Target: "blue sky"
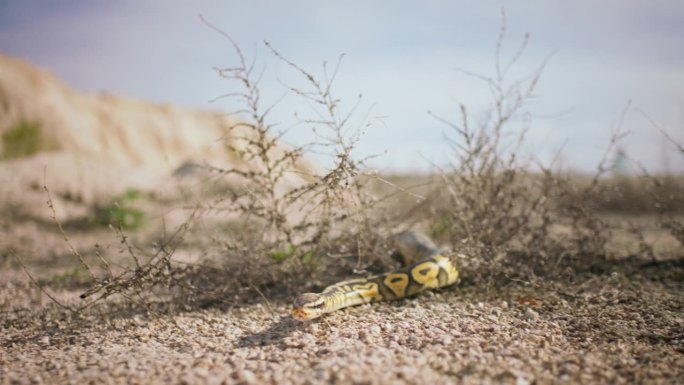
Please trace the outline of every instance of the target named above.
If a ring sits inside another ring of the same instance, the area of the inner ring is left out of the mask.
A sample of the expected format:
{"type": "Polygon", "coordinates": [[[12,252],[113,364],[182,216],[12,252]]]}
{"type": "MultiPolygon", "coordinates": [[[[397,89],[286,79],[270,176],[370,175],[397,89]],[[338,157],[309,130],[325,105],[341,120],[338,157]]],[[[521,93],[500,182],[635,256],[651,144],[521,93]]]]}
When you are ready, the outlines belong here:
{"type": "MultiPolygon", "coordinates": [[[[506,7],[508,30],[503,48],[504,56],[512,54],[526,32],[531,35],[529,47],[513,73],[514,77],[531,71],[553,52],[532,103],[527,107],[533,118],[526,153],[548,164],[561,147],[561,166],[581,171],[593,170],[607,144],[611,128],[630,99],[633,107],[645,111],[673,136],[684,142],[684,7],[679,0],[618,0],[558,2],[520,1],[287,1],[226,0],[170,1],[4,0],[0,2],[0,51],[27,59],[46,68],[77,89],[92,92],[106,91],[148,100],[229,111],[236,106],[227,100],[210,103],[211,98],[236,90],[235,86],[220,79],[211,67],[232,67],[238,62],[227,41],[199,21],[199,13],[232,36],[239,43],[249,58],[256,57],[259,68],[265,68],[262,92],[266,104],[279,98],[285,91],[283,84],[302,84],[294,72],[270,55],[262,42],[268,39],[285,57],[318,74],[324,61],[335,62],[341,53],[345,54],[334,92],[348,109],[359,94],[363,94],[360,116],[369,110],[372,125],[364,130],[356,156],[383,153],[370,164],[384,171],[422,171],[449,160],[449,150],[443,138],[448,129],[427,114],[428,109],[443,117],[456,118],[458,103],[464,103],[476,115],[486,109],[489,103],[486,86],[458,69],[492,75],[502,6],[506,7]]],[[[622,143],[628,155],[653,169],[684,170],[683,158],[634,110],[626,114],[624,128],[632,133],[622,143]]],[[[285,140],[299,144],[311,139],[309,127],[292,125],[294,112],[310,114],[310,106],[293,96],[287,96],[274,111],[273,120],[291,129],[285,140]]]]}

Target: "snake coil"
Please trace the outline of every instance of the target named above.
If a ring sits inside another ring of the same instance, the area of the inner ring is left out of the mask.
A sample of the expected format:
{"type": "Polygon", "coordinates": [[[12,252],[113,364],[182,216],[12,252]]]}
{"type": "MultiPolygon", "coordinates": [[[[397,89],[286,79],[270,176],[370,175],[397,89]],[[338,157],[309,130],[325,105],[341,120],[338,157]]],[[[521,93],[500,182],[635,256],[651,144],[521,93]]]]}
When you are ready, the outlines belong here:
{"type": "Polygon", "coordinates": [[[324,289],[322,293],[303,293],[294,300],[294,307],[291,314],[294,318],[302,321],[317,318],[324,314],[348,307],[373,302],[395,300],[414,295],[426,290],[444,287],[454,284],[459,280],[459,272],[452,259],[446,256],[434,244],[430,239],[419,233],[412,231],[406,231],[397,235],[394,239],[396,250],[393,256],[404,266],[398,270],[365,278],[348,280],[331,285],[324,289]]]}

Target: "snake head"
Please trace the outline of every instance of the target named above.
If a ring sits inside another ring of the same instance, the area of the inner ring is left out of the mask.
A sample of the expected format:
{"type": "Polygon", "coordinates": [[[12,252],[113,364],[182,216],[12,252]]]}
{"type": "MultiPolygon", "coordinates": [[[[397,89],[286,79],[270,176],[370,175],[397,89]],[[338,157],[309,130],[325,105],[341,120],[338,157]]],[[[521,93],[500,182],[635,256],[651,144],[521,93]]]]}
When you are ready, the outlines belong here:
{"type": "Polygon", "coordinates": [[[325,304],[322,296],[314,293],[304,293],[296,298],[293,304],[294,307],[291,313],[292,317],[301,321],[311,320],[320,316],[324,313],[323,309],[325,304]]]}

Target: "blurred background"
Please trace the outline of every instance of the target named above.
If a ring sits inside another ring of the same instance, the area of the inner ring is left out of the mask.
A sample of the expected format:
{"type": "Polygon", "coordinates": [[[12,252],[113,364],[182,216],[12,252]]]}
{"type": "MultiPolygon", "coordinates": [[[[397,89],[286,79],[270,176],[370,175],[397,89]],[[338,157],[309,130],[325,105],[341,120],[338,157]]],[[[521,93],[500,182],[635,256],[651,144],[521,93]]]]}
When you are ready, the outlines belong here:
{"type": "Polygon", "coordinates": [[[96,383],[128,377],[148,381],[283,383],[282,374],[292,383],[349,382],[403,382],[526,383],[638,383],[640,378],[659,383],[684,383],[684,257],[684,6],[682,0],[453,1],[79,0],[0,0],[0,331],[2,371],[9,383],[96,383]],[[332,283],[396,270],[396,235],[407,229],[419,230],[447,251],[463,279],[459,288],[391,306],[365,306],[319,325],[292,326],[290,302],[301,293],[318,293],[332,283]],[[250,116],[244,85],[220,75],[242,76],[240,56],[228,36],[241,48],[260,94],[261,109],[250,116]],[[311,79],[331,78],[339,62],[330,99],[325,89],[302,96],[288,89],[311,90],[311,79]],[[466,135],[450,126],[461,125],[464,110],[470,130],[466,135]],[[526,142],[516,148],[517,134],[527,130],[526,142]],[[258,114],[274,105],[264,124],[258,114]],[[336,125],[352,110],[348,123],[336,125]],[[490,113],[499,104],[504,114],[490,113]]]}
{"type": "MultiPolygon", "coordinates": [[[[298,86],[299,75],[274,57],[262,42],[267,39],[282,55],[315,74],[321,74],[323,61],[333,67],[341,54],[345,54],[333,91],[342,101],[342,110],[352,108],[359,94],[364,95],[356,117],[369,119],[355,152],[356,157],[379,154],[368,165],[387,173],[429,171],[447,161],[449,149],[442,136],[449,129],[426,112],[457,121],[460,102],[476,114],[492,104],[486,84],[462,70],[493,77],[497,37],[501,26],[501,10],[505,7],[507,29],[501,52],[504,61],[512,57],[529,32],[529,45],[508,76],[511,82],[534,71],[549,58],[533,101],[527,108],[531,118],[527,154],[557,169],[585,172],[594,170],[608,144],[611,130],[631,100],[622,125],[629,133],[620,146],[627,156],[656,172],[682,172],[684,166],[676,161],[675,148],[643,117],[642,110],[679,142],[684,141],[684,7],[679,0],[639,1],[635,0],[581,1],[557,3],[488,1],[482,2],[444,1],[421,2],[397,1],[294,2],[230,0],[143,2],[132,0],[97,2],[82,0],[28,2],[19,0],[0,1],[0,52],[21,58],[48,70],[78,91],[103,92],[149,101],[230,112],[236,108],[232,100],[213,98],[236,90],[236,84],[223,81],[211,67],[233,67],[239,62],[228,41],[200,21],[199,14],[234,38],[259,71],[263,70],[262,94],[265,107],[278,100],[286,93],[287,85],[298,86]]],[[[305,113],[309,106],[294,95],[285,95],[270,116],[280,129],[289,129],[283,140],[300,145],[313,139],[310,127],[295,122],[294,113],[305,113]]],[[[624,172],[637,172],[630,162],[624,172]]]]}

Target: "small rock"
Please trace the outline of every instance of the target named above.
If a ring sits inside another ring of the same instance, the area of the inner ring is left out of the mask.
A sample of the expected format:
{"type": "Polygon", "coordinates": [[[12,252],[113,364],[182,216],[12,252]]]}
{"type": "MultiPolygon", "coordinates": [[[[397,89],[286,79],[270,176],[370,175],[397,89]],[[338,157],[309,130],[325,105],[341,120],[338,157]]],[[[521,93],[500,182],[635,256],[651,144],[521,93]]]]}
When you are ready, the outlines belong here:
{"type": "Polygon", "coordinates": [[[126,361],[126,365],[128,369],[132,370],[136,370],[137,366],[138,368],[138,363],[135,359],[131,358],[130,358],[126,361]]]}
{"type": "Polygon", "coordinates": [[[535,321],[539,319],[539,314],[531,308],[528,307],[525,311],[523,315],[523,319],[533,321],[535,321]]]}
{"type": "Polygon", "coordinates": [[[49,336],[44,336],[40,339],[40,343],[44,345],[50,345],[50,340],[49,336]]]}
{"type": "Polygon", "coordinates": [[[194,370],[195,375],[200,378],[203,379],[205,379],[209,377],[209,371],[207,368],[201,367],[196,367],[194,370]]]}
{"type": "Polygon", "coordinates": [[[245,383],[250,384],[258,383],[257,382],[257,378],[255,374],[252,371],[248,370],[244,370],[240,373],[241,377],[245,383]]]}

